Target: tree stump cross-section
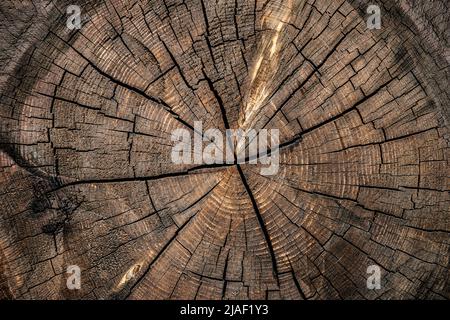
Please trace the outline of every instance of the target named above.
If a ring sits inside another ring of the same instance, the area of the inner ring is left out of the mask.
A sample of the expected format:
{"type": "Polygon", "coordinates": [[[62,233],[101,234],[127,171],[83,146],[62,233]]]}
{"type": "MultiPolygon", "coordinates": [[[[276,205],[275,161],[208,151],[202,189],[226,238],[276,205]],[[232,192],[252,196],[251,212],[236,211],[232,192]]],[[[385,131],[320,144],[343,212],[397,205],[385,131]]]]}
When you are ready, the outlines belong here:
{"type": "Polygon", "coordinates": [[[371,2],[359,0],[164,0],[108,0],[96,1],[4,0],[0,5],[0,205],[0,299],[450,299],[450,212],[449,5],[446,1],[386,0],[371,2]],[[264,163],[175,164],[171,157],[174,144],[171,133],[181,128],[194,135],[197,122],[207,129],[279,130],[279,171],[273,175],[261,175],[264,163]],[[381,15],[381,28],[368,28],[368,5],[378,5],[381,15]],[[68,287],[69,266],[80,269],[80,287],[75,289],[68,287]],[[68,28],[71,4],[80,8],[80,28],[68,28]],[[367,285],[372,267],[380,268],[380,286],[374,289],[367,285]]]}

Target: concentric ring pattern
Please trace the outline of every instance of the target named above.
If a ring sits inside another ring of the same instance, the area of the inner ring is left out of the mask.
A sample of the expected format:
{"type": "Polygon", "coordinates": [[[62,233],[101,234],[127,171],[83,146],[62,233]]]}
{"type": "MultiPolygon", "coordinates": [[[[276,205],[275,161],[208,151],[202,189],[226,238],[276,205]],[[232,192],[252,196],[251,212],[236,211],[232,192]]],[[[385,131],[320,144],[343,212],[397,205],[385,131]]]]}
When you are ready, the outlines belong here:
{"type": "MultiPolygon", "coordinates": [[[[332,299],[449,298],[450,214],[449,128],[449,75],[442,30],[449,23],[430,11],[419,15],[409,1],[381,1],[382,28],[367,29],[367,1],[281,0],[183,0],[109,0],[78,2],[82,12],[82,29],[67,29],[66,1],[7,1],[1,4],[3,36],[1,89],[0,222],[0,297],[26,299],[332,299]],[[274,176],[261,175],[264,164],[174,164],[171,159],[173,130],[184,129],[193,134],[194,122],[201,122],[204,129],[280,129],[279,171],[274,176]],[[381,290],[367,289],[367,267],[374,265],[381,268],[381,290]],[[81,289],[69,290],[66,286],[68,265],[81,268],[81,289]]],[[[437,1],[433,9],[447,17],[449,9],[437,1]]]]}

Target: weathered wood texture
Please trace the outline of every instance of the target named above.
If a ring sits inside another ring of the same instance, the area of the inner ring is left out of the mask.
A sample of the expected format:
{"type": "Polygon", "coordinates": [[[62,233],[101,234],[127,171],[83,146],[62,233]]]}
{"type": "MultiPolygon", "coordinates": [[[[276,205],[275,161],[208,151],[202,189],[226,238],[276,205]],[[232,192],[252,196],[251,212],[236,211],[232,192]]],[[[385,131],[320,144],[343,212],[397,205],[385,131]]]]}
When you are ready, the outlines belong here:
{"type": "Polygon", "coordinates": [[[0,297],[20,299],[54,298],[205,299],[333,299],[450,298],[449,269],[450,246],[449,95],[449,6],[447,1],[377,1],[382,9],[382,30],[367,30],[366,23],[368,1],[320,0],[176,0],[34,1],[2,0],[0,6],[0,146],[0,297]],[[195,121],[203,121],[205,128],[279,128],[282,148],[279,175],[265,177],[259,174],[260,165],[221,166],[175,165],[170,160],[172,130],[192,127],[195,121]],[[66,26],[66,5],[80,4],[84,26],[71,32],[66,26]],[[77,264],[82,270],[82,289],[71,291],[66,288],[66,267],[77,264]],[[382,290],[366,289],[367,268],[378,264],[382,270],[382,290]]]}

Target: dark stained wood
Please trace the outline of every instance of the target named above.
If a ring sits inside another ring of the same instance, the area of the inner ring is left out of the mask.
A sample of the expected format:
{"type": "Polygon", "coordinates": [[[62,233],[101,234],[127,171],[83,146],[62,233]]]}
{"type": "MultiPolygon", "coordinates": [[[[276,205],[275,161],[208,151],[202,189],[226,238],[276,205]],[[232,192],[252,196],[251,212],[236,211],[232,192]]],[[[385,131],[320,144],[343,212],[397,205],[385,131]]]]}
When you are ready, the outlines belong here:
{"type": "Polygon", "coordinates": [[[346,0],[239,0],[233,1],[187,0],[23,1],[3,0],[0,5],[0,207],[0,298],[31,299],[450,299],[450,210],[449,5],[447,1],[379,0],[382,11],[382,29],[368,30],[366,24],[368,1],[346,0]],[[280,172],[273,176],[261,176],[260,165],[176,165],[171,162],[171,132],[183,128],[192,132],[196,120],[206,128],[280,129],[280,172]],[[66,26],[66,6],[78,3],[82,8],[83,28],[71,31],[66,26]],[[365,284],[369,265],[379,265],[382,271],[382,290],[368,290],[365,284]],[[67,266],[79,265],[83,273],[81,290],[66,289],[67,266]]]}

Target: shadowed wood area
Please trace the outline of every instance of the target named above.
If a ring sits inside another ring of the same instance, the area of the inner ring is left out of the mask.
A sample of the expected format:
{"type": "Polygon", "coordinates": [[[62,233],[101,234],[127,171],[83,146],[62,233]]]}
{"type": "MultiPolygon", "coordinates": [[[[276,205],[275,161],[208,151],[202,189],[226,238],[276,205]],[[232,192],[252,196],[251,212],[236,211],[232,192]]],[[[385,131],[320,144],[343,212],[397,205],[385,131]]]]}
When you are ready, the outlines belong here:
{"type": "Polygon", "coordinates": [[[7,299],[450,299],[450,208],[449,5],[447,1],[390,0],[373,2],[354,0],[117,0],[87,1],[3,0],[0,5],[0,298],[7,299]],[[273,176],[260,175],[264,164],[174,164],[171,159],[173,130],[185,129],[192,133],[197,120],[207,129],[280,129],[279,172],[273,176]],[[72,4],[81,6],[82,27],[78,31],[67,28],[67,6],[72,4]],[[367,29],[367,8],[372,3],[381,7],[382,28],[367,29]],[[67,289],[67,267],[73,264],[81,268],[81,289],[67,289]],[[376,264],[381,270],[381,290],[367,289],[368,267],[376,264]]]}

